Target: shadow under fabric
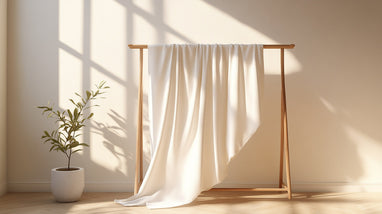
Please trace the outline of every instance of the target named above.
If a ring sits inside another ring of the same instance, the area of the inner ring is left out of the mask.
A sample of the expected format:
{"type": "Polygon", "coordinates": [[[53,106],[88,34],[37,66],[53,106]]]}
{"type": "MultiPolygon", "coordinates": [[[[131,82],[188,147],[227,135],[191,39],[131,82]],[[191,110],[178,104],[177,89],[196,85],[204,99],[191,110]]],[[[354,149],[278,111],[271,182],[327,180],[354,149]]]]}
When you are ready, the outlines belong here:
{"type": "Polygon", "coordinates": [[[115,200],[125,206],[132,206],[145,205],[149,208],[163,208],[179,206],[192,202],[201,192],[209,189],[223,180],[226,174],[229,162],[240,150],[255,132],[259,125],[259,102],[257,72],[263,72],[263,45],[202,45],[192,44],[190,45],[152,45],[148,47],[148,67],[150,87],[148,96],[149,108],[149,118],[152,158],[148,170],[138,193],[127,199],[115,200]]]}

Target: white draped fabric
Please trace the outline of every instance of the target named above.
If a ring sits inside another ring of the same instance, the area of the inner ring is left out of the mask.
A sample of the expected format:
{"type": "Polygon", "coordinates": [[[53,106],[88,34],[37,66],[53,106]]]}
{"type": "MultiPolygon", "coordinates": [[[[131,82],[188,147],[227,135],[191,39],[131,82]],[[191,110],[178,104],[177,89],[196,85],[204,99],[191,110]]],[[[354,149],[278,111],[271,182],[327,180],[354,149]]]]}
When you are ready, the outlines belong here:
{"type": "Polygon", "coordinates": [[[148,47],[148,66],[150,82],[150,91],[148,96],[150,133],[152,150],[152,159],[145,177],[138,193],[128,199],[116,200],[120,204],[127,206],[145,205],[149,208],[162,208],[179,206],[192,202],[202,191],[210,189],[224,179],[230,159],[235,156],[254,133],[259,125],[259,108],[257,72],[262,72],[263,66],[263,45],[194,45],[153,45],[148,47]]]}

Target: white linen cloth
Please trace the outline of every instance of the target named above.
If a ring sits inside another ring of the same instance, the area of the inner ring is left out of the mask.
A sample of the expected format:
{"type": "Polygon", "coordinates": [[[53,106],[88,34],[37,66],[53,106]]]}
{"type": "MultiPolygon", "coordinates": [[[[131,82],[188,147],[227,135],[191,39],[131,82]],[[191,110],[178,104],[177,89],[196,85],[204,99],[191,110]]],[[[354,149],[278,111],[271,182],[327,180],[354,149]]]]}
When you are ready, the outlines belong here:
{"type": "Polygon", "coordinates": [[[257,72],[262,72],[263,66],[263,45],[194,45],[152,45],[148,47],[148,68],[150,79],[150,91],[148,96],[152,159],[145,177],[138,193],[128,199],[116,200],[117,203],[127,206],[145,205],[149,208],[162,208],[179,206],[192,202],[201,192],[210,189],[224,179],[229,161],[235,156],[254,133],[259,125],[259,108],[257,72]]]}

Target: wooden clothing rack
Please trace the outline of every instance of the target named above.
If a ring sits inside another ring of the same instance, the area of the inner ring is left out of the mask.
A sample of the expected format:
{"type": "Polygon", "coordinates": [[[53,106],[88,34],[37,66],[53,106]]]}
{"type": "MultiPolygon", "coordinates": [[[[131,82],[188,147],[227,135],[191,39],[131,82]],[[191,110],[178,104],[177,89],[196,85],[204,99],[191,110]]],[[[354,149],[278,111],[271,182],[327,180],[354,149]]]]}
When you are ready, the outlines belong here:
{"type": "MultiPolygon", "coordinates": [[[[284,49],[292,49],[296,46],[293,44],[278,44],[276,45],[263,45],[263,49],[280,49],[281,69],[281,117],[280,158],[279,181],[278,188],[213,188],[209,191],[267,191],[288,192],[288,199],[292,198],[290,166],[289,146],[288,137],[287,107],[286,104],[285,76],[284,59],[284,49]],[[283,181],[284,173],[283,174],[284,162],[284,154],[285,156],[285,160],[286,178],[287,182],[286,185],[283,181]]],[[[139,78],[138,101],[138,119],[137,126],[136,149],[136,163],[135,180],[134,193],[136,195],[143,180],[142,155],[143,154],[142,135],[142,103],[143,91],[142,87],[143,65],[143,49],[147,49],[149,45],[135,45],[132,44],[128,45],[130,49],[140,49],[140,65],[139,78]]]]}

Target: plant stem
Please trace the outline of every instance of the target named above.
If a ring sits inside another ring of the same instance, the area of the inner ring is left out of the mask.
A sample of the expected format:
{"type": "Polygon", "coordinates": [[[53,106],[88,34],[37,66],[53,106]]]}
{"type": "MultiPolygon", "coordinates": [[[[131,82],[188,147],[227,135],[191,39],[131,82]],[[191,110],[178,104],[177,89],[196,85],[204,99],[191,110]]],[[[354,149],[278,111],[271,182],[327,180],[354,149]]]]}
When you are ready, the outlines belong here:
{"type": "Polygon", "coordinates": [[[68,159],[68,163],[67,167],[69,170],[70,166],[70,157],[67,153],[67,152],[64,153],[65,155],[68,159]]]}
{"type": "Polygon", "coordinates": [[[70,154],[68,157],[68,167],[67,167],[69,171],[70,169],[71,155],[71,151],[70,154]]]}
{"type": "MultiPolygon", "coordinates": [[[[68,160],[68,170],[70,170],[70,165],[72,153],[72,148],[70,148],[69,158],[68,156],[69,159],[68,160]]],[[[73,139],[75,139],[75,131],[73,131],[73,139]]]]}

